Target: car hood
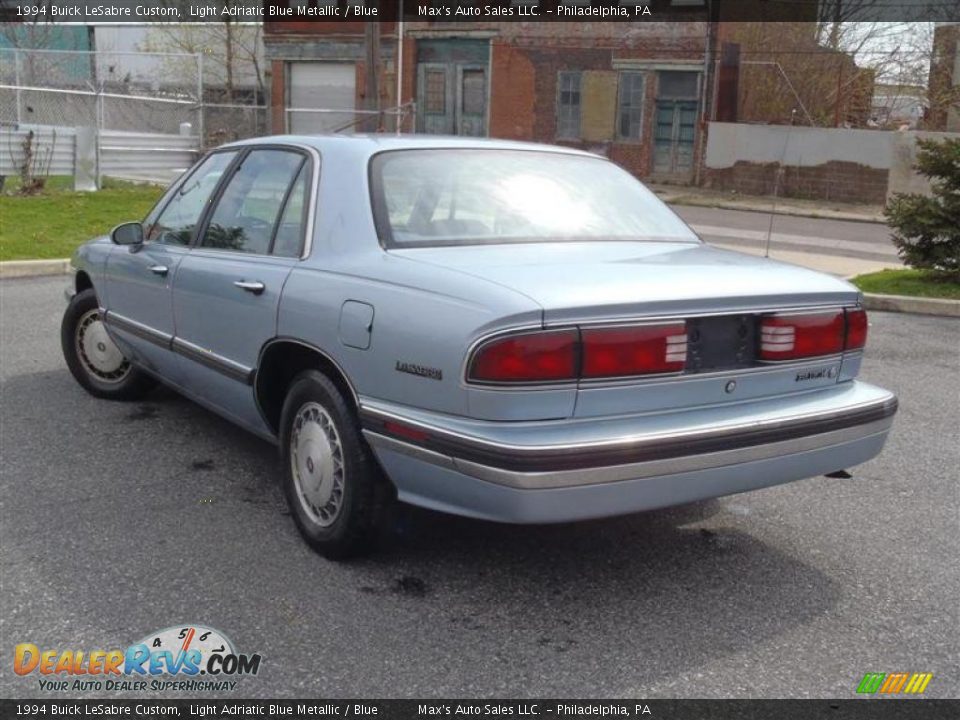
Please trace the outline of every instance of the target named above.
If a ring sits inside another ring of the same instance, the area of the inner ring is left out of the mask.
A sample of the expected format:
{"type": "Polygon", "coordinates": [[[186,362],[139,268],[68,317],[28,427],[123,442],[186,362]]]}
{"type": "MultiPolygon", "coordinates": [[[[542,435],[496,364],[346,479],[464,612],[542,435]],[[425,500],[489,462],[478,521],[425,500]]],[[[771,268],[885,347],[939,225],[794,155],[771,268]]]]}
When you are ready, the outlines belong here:
{"type": "Polygon", "coordinates": [[[759,257],[688,242],[604,242],[570,243],[542,243],[400,249],[390,251],[410,260],[461,272],[504,286],[529,297],[543,307],[545,323],[666,313],[688,313],[730,311],[854,302],[860,297],[856,287],[829,275],[759,257]]]}

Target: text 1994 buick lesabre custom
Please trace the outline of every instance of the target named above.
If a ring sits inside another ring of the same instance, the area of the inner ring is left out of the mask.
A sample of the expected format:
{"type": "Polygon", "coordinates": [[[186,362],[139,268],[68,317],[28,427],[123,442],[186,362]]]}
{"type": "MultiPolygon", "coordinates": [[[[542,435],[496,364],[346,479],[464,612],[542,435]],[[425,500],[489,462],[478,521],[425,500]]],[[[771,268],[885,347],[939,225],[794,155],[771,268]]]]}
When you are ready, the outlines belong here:
{"type": "Polygon", "coordinates": [[[366,548],[392,497],[429,508],[502,522],[541,523],[601,517],[709,498],[837,471],[879,454],[897,408],[893,394],[857,380],[868,324],[855,287],[827,275],[707,246],[641,184],[609,161],[575,150],[517,143],[438,138],[282,136],[226,145],[209,154],[172,186],[143,222],[126,224],[80,248],[75,258],[76,278],[62,328],[62,345],[71,372],[88,391],[105,398],[136,398],[156,379],[278,445],[284,457],[283,487],[297,525],[309,544],[329,557],[343,557],[366,548]]]}

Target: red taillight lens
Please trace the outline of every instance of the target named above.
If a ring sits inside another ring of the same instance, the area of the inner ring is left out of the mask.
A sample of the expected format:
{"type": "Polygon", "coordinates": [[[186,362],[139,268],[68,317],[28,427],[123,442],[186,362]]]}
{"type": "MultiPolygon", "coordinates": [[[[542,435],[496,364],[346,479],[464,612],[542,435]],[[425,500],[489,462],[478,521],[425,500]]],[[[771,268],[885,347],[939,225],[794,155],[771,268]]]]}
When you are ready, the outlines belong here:
{"type": "Polygon", "coordinates": [[[761,336],[760,359],[773,361],[795,359],[841,353],[845,348],[845,315],[843,310],[832,311],[804,314],[792,314],[774,315],[763,318],[761,325],[761,336]]]}
{"type": "Polygon", "coordinates": [[[574,380],[577,376],[577,363],[579,332],[574,329],[567,330],[522,334],[491,341],[481,347],[475,354],[470,366],[469,379],[484,382],[540,382],[574,380]]]}
{"type": "Polygon", "coordinates": [[[427,432],[408,425],[387,420],[384,424],[384,430],[390,434],[410,440],[421,442],[428,440],[430,436],[427,432]]]}
{"type": "Polygon", "coordinates": [[[862,349],[866,343],[868,328],[868,320],[866,311],[859,309],[846,311],[846,337],[845,350],[851,350],[862,349]]]}
{"type": "Polygon", "coordinates": [[[638,326],[625,328],[602,328],[582,331],[583,362],[582,377],[587,378],[630,376],[655,373],[680,372],[685,368],[687,348],[686,322],[659,325],[638,326]]]}

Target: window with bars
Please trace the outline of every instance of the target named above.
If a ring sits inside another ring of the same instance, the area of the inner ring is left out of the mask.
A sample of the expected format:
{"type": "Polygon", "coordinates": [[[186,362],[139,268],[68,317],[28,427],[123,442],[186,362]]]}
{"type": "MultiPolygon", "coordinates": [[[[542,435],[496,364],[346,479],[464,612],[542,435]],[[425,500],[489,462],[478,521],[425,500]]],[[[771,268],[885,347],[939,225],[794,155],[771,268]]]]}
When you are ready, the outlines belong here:
{"type": "Polygon", "coordinates": [[[427,70],[425,73],[425,79],[424,108],[425,112],[442,114],[446,112],[446,70],[427,70]]]}
{"type": "Polygon", "coordinates": [[[643,73],[637,72],[621,72],[619,78],[619,83],[617,117],[617,135],[619,139],[628,140],[640,140],[642,133],[643,107],[645,86],[643,73]]]}
{"type": "Polygon", "coordinates": [[[474,69],[464,69],[462,76],[462,111],[467,114],[481,115],[485,113],[485,71],[474,69]]]}
{"type": "Polygon", "coordinates": [[[557,121],[557,137],[564,139],[579,139],[581,134],[581,73],[577,71],[563,71],[558,74],[557,121]]]}

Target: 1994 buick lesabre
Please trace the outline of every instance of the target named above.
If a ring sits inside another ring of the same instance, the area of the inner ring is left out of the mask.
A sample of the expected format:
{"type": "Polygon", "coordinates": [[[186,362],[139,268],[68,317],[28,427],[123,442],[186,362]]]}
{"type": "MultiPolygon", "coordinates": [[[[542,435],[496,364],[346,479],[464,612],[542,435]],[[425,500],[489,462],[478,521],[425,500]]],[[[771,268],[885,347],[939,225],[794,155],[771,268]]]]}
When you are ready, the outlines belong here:
{"type": "Polygon", "coordinates": [[[472,139],[282,136],[231,144],[212,151],[170,188],[143,222],[127,223],[81,247],[74,260],[76,275],[62,327],[62,345],[69,369],[80,384],[98,398],[138,398],[158,380],[281,447],[283,487],[298,529],[313,547],[330,558],[346,557],[367,548],[393,498],[442,511],[503,522],[544,523],[603,517],[729,494],[838,471],[879,454],[898,404],[891,393],[856,380],[867,335],[867,319],[855,287],[827,275],[707,246],[644,186],[608,160],[566,148],[472,139]]]}

